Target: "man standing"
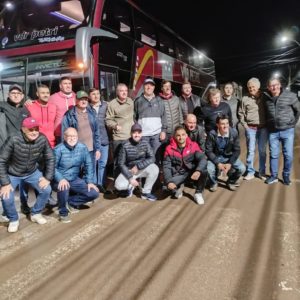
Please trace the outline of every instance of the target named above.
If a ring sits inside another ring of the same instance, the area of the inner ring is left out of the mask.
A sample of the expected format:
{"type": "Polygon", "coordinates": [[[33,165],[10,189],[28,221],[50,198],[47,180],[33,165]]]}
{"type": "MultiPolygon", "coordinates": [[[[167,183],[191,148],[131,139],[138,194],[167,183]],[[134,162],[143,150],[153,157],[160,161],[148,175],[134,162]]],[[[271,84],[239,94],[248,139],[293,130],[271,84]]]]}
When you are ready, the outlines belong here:
{"type": "Polygon", "coordinates": [[[245,129],[246,140],[247,144],[247,175],[243,178],[246,180],[250,180],[254,178],[255,174],[254,163],[256,143],[258,144],[259,160],[259,168],[258,177],[265,180],[266,166],[266,149],[268,138],[268,131],[266,127],[265,106],[264,107],[263,95],[260,90],[260,81],[256,78],[252,78],[248,81],[247,86],[249,94],[243,97],[240,104],[238,112],[239,119],[241,124],[245,129]]]}
{"type": "Polygon", "coordinates": [[[214,193],[217,189],[218,185],[217,181],[218,173],[223,171],[223,174],[228,176],[227,185],[228,189],[235,191],[238,186],[238,180],[245,171],[245,167],[243,163],[239,160],[240,150],[240,145],[238,133],[236,129],[229,126],[229,117],[226,115],[221,115],[216,118],[217,130],[211,130],[207,137],[206,142],[206,154],[208,158],[208,163],[207,167],[209,179],[211,184],[209,189],[214,193]]]}
{"type": "Polygon", "coordinates": [[[77,207],[85,203],[96,199],[99,195],[98,188],[93,183],[93,167],[91,158],[87,147],[82,143],[78,142],[78,134],[76,128],[67,128],[64,133],[64,142],[56,146],[54,150],[56,162],[55,163],[54,188],[57,192],[59,215],[59,220],[64,223],[68,223],[72,221],[69,217],[69,212],[78,212],[77,207]],[[85,174],[84,178],[80,178],[81,168],[83,167],[85,174]]]}
{"type": "Polygon", "coordinates": [[[14,196],[14,191],[18,185],[22,182],[29,185],[34,188],[37,193],[37,200],[31,210],[31,221],[40,224],[45,224],[47,221],[41,214],[49,197],[51,192],[50,181],[52,180],[54,172],[54,156],[51,148],[45,136],[39,134],[39,124],[35,119],[28,117],[23,120],[22,125],[21,132],[15,136],[11,136],[2,147],[0,153],[0,196],[2,199],[3,210],[9,221],[8,232],[17,232],[19,225],[19,218],[15,207],[14,196]],[[45,164],[45,170],[43,175],[38,169],[38,161],[42,159],[45,164]]]}
{"type": "Polygon", "coordinates": [[[144,82],[144,90],[143,94],[136,99],[134,103],[134,111],[135,121],[141,125],[143,129],[143,138],[147,140],[152,148],[155,155],[162,142],[166,139],[167,124],[164,104],[160,98],[155,96],[154,92],[155,86],[155,81],[151,78],[146,78],[144,82]]]}
{"type": "Polygon", "coordinates": [[[270,162],[270,169],[271,175],[264,183],[271,184],[278,182],[278,173],[280,150],[280,144],[282,145],[282,149],[284,164],[282,175],[283,183],[285,185],[291,185],[290,175],[293,161],[293,150],[295,130],[296,123],[298,122],[300,114],[300,103],[295,94],[286,90],[282,90],[280,80],[276,78],[270,78],[267,86],[268,92],[264,93],[264,98],[266,109],[266,121],[269,131],[270,162]]]}
{"type": "Polygon", "coordinates": [[[189,178],[195,181],[196,189],[194,199],[199,205],[204,204],[204,200],[202,194],[205,186],[207,175],[207,161],[205,156],[196,142],[191,141],[186,132],[185,128],[181,126],[175,127],[174,135],[166,149],[163,164],[163,169],[165,180],[167,187],[174,195],[177,199],[181,198],[183,194],[184,184],[189,178]]]}
{"type": "Polygon", "coordinates": [[[238,114],[239,100],[234,94],[234,85],[232,82],[228,82],[224,84],[222,99],[222,101],[223,101],[229,104],[232,114],[232,127],[237,128],[238,122],[238,114]]]}
{"type": "Polygon", "coordinates": [[[117,178],[115,182],[115,188],[120,191],[123,190],[128,190],[128,196],[131,196],[134,189],[141,184],[137,180],[137,178],[146,177],[145,183],[142,189],[142,199],[146,199],[150,201],[155,201],[157,200],[156,196],[151,193],[152,188],[158,176],[159,170],[157,166],[154,162],[155,160],[154,154],[150,146],[146,140],[142,140],[142,128],[140,124],[136,123],[131,127],[131,138],[121,146],[118,158],[118,165],[122,173],[117,178]]]}

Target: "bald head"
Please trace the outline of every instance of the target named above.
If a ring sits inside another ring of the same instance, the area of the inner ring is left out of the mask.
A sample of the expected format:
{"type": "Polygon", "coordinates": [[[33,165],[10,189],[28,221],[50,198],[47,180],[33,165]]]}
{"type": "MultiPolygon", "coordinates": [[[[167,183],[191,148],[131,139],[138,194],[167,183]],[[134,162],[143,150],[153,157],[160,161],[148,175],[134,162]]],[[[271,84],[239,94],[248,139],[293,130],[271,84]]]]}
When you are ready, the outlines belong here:
{"type": "Polygon", "coordinates": [[[191,131],[195,129],[197,125],[197,119],[195,115],[193,114],[188,114],[186,117],[185,121],[185,125],[188,130],[191,131]]]}

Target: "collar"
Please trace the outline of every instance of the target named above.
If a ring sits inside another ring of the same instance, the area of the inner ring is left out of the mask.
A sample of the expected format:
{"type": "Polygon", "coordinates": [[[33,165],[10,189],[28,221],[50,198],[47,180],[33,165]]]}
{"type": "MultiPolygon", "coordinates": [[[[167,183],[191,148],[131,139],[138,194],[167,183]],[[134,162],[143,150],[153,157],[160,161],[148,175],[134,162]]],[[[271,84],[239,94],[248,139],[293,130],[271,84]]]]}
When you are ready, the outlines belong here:
{"type": "Polygon", "coordinates": [[[229,130],[227,133],[223,135],[220,135],[222,134],[218,131],[220,130],[217,130],[217,135],[218,137],[229,138],[229,130]]]}

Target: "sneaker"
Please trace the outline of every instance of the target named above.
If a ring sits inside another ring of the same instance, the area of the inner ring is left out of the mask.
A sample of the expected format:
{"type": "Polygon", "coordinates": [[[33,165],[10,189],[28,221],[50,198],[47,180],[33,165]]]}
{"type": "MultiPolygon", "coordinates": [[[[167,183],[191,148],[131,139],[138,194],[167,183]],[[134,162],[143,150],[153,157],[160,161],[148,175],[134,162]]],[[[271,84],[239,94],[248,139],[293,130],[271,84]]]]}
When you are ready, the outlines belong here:
{"type": "Polygon", "coordinates": [[[154,194],[148,193],[142,193],[141,198],[144,199],[148,200],[153,202],[157,200],[157,198],[154,194]]]}
{"type": "Polygon", "coordinates": [[[48,203],[46,204],[52,205],[50,206],[54,206],[53,207],[58,205],[58,202],[56,198],[54,198],[51,194],[48,200],[48,203]]]}
{"type": "Polygon", "coordinates": [[[249,174],[251,173],[247,174],[244,178],[244,180],[248,180],[247,181],[251,180],[255,178],[254,174],[249,174]]]}
{"type": "Polygon", "coordinates": [[[183,194],[184,186],[184,184],[182,183],[179,188],[175,191],[174,197],[177,199],[178,199],[182,198],[183,194]]]}
{"type": "Polygon", "coordinates": [[[267,184],[271,184],[276,183],[278,182],[278,178],[276,177],[271,176],[265,180],[266,185],[267,184]]]}
{"type": "Polygon", "coordinates": [[[1,222],[9,222],[9,218],[7,216],[3,215],[1,215],[1,222]]]}
{"type": "Polygon", "coordinates": [[[60,215],[59,217],[59,221],[63,223],[70,223],[71,221],[71,219],[69,215],[63,216],[60,215]]]}
{"type": "Polygon", "coordinates": [[[24,215],[28,215],[32,212],[31,211],[30,207],[26,204],[21,204],[20,211],[21,209],[21,213],[23,213],[24,215]]]}
{"type": "Polygon", "coordinates": [[[9,231],[7,232],[13,233],[18,231],[19,225],[19,221],[17,220],[18,221],[13,221],[9,222],[9,225],[7,230],[9,231]]]}
{"type": "Polygon", "coordinates": [[[289,177],[284,176],[283,179],[283,184],[289,186],[292,184],[290,179],[289,178],[289,177]]]}
{"type": "Polygon", "coordinates": [[[217,191],[218,187],[218,183],[216,183],[211,186],[209,188],[210,191],[213,192],[217,191]]]}
{"type": "Polygon", "coordinates": [[[33,214],[35,215],[31,215],[31,221],[39,224],[42,225],[47,223],[47,220],[40,214],[33,214]]]}
{"type": "Polygon", "coordinates": [[[100,193],[106,194],[107,192],[106,188],[105,187],[101,185],[97,185],[98,188],[100,193]]]}
{"type": "Polygon", "coordinates": [[[226,184],[228,188],[228,189],[232,191],[236,191],[238,187],[235,183],[228,183],[226,184]]]}
{"type": "Polygon", "coordinates": [[[195,193],[194,198],[194,200],[198,203],[196,204],[202,205],[204,204],[204,200],[202,194],[203,193],[195,193]]]}
{"type": "Polygon", "coordinates": [[[258,178],[265,181],[267,179],[267,175],[264,173],[257,173],[256,177],[257,175],[257,179],[258,178]]]}
{"type": "Polygon", "coordinates": [[[131,198],[133,195],[134,187],[132,187],[134,186],[130,187],[127,191],[128,194],[127,194],[126,198],[131,198]]]}
{"type": "Polygon", "coordinates": [[[79,213],[79,209],[76,208],[71,206],[67,201],[66,206],[67,210],[72,214],[79,213]]]}

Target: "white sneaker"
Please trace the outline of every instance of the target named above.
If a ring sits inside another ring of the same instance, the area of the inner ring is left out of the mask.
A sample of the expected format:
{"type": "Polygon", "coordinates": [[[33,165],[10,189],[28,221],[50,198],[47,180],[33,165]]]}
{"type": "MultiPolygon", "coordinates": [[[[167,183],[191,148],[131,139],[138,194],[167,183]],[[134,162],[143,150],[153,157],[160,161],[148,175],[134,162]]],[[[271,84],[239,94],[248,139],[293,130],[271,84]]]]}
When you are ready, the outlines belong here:
{"type": "Polygon", "coordinates": [[[244,180],[248,180],[247,181],[251,180],[255,178],[255,175],[253,174],[247,174],[244,178],[244,180]]]}
{"type": "Polygon", "coordinates": [[[194,200],[198,203],[196,204],[202,205],[204,204],[204,200],[202,194],[203,193],[195,193],[194,198],[194,200]]]}
{"type": "Polygon", "coordinates": [[[184,187],[185,187],[183,183],[182,183],[178,189],[176,190],[175,195],[174,195],[176,199],[178,199],[182,198],[183,194],[184,187]]]}
{"type": "Polygon", "coordinates": [[[18,231],[19,225],[19,221],[17,220],[18,221],[13,221],[9,222],[8,231],[8,232],[13,233],[18,231]]]}
{"type": "Polygon", "coordinates": [[[1,217],[1,222],[9,222],[9,218],[7,216],[3,215],[1,217]]]}
{"type": "Polygon", "coordinates": [[[31,215],[31,221],[39,224],[42,225],[47,223],[47,220],[40,214],[33,214],[35,215],[31,215]]]}

